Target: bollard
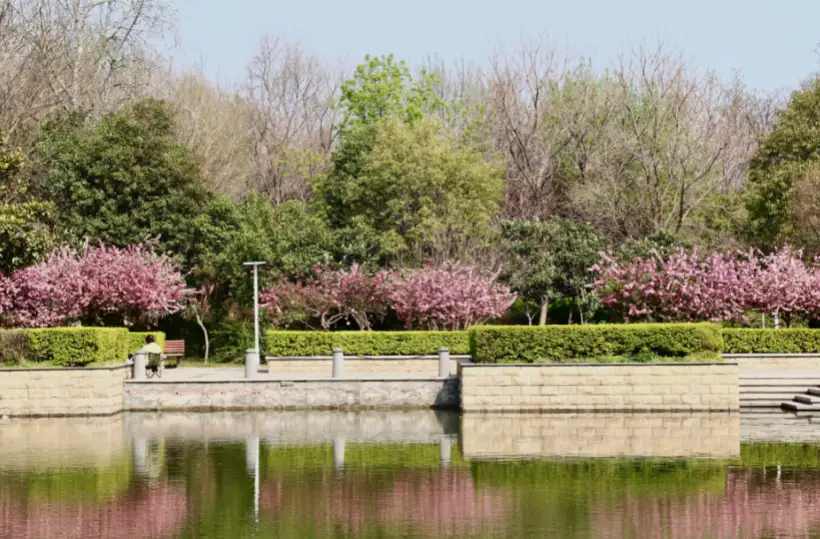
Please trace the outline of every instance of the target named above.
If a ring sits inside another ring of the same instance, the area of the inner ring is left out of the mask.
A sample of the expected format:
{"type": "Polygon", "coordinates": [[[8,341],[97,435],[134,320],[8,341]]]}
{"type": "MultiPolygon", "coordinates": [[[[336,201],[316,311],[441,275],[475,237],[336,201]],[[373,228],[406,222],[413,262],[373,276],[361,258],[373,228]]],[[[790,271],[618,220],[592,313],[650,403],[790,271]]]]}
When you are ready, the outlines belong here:
{"type": "Polygon", "coordinates": [[[246,470],[249,476],[255,476],[257,472],[259,455],[259,437],[250,436],[245,439],[246,466],[246,470]]]}
{"type": "Polygon", "coordinates": [[[450,374],[450,359],[449,348],[444,347],[439,349],[438,353],[439,359],[439,377],[444,378],[448,377],[450,374]]]}
{"type": "Polygon", "coordinates": [[[132,446],[136,475],[145,475],[147,470],[148,450],[149,445],[147,439],[140,437],[134,437],[132,441],[132,446]]]}
{"type": "Polygon", "coordinates": [[[140,350],[135,352],[133,359],[133,367],[132,378],[135,380],[146,380],[146,369],[147,365],[148,357],[146,353],[140,350]]]}
{"type": "Polygon", "coordinates": [[[332,358],[332,378],[341,378],[344,374],[344,356],[342,348],[334,348],[332,358]]]}
{"type": "Polygon", "coordinates": [[[452,446],[452,441],[448,436],[443,436],[440,440],[440,457],[441,467],[444,469],[450,469],[452,446]]]}
{"type": "Polygon", "coordinates": [[[333,446],[334,467],[338,471],[344,470],[345,456],[345,438],[339,437],[334,439],[333,446]]]}
{"type": "Polygon", "coordinates": [[[254,379],[258,377],[259,361],[259,352],[255,349],[246,349],[245,366],[245,379],[254,379]]]}

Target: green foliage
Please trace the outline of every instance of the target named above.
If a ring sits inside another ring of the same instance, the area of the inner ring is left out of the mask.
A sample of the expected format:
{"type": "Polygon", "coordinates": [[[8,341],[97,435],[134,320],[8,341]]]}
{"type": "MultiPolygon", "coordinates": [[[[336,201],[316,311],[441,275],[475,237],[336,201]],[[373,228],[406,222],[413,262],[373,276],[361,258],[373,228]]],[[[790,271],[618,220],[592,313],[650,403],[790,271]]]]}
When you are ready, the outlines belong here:
{"type": "Polygon", "coordinates": [[[13,270],[29,266],[46,256],[53,247],[52,226],[53,205],[48,202],[41,202],[31,201],[20,203],[6,203],[0,204],[0,272],[10,274],[13,270]]]}
{"type": "Polygon", "coordinates": [[[174,119],[170,105],[151,99],[137,102],[95,123],[80,113],[58,116],[43,126],[35,151],[39,195],[55,204],[57,226],[77,242],[87,238],[117,245],[134,244],[157,238],[160,252],[186,253],[191,242],[193,221],[209,199],[198,165],[191,151],[175,139],[174,119]]]}
{"type": "Polygon", "coordinates": [[[820,330],[803,328],[784,328],[780,329],[768,328],[756,328],[752,329],[744,328],[723,328],[724,353],[820,353],[820,330]]]}
{"type": "Polygon", "coordinates": [[[155,331],[151,332],[129,332],[128,337],[128,354],[133,353],[145,346],[146,342],[146,338],[148,335],[152,335],[156,343],[164,350],[166,335],[164,332],[155,331]]]}
{"type": "Polygon", "coordinates": [[[518,326],[476,327],[470,330],[471,353],[474,361],[485,363],[517,362],[528,363],[575,362],[579,359],[613,358],[617,356],[626,356],[635,361],[662,359],[677,361],[684,357],[688,361],[718,361],[722,346],[720,326],[701,322],[700,324],[612,324],[533,327],[518,326]]]}
{"type": "MultiPolygon", "coordinates": [[[[216,363],[243,362],[246,350],[254,347],[254,326],[252,321],[244,317],[230,317],[223,320],[217,329],[212,332],[211,339],[211,360],[216,363]]],[[[265,349],[263,345],[265,334],[260,328],[260,346],[265,349]]]]}
{"type": "Polygon", "coordinates": [[[421,262],[432,256],[447,255],[469,246],[483,247],[491,235],[490,224],[497,212],[502,190],[502,171],[473,150],[460,145],[447,135],[438,121],[428,120],[408,124],[389,117],[375,126],[371,145],[357,157],[358,169],[357,174],[347,174],[343,168],[337,167],[315,187],[331,224],[339,228],[358,228],[375,237],[378,249],[383,259],[421,262]]]}
{"type": "Polygon", "coordinates": [[[25,330],[0,330],[0,367],[14,365],[19,365],[25,361],[28,357],[31,357],[31,339],[25,330]]]}
{"type": "MultiPolygon", "coordinates": [[[[345,446],[345,469],[370,469],[377,468],[384,469],[393,468],[440,469],[441,464],[440,444],[389,444],[349,443],[345,446]]],[[[333,449],[332,445],[308,445],[303,446],[271,447],[267,449],[267,469],[291,473],[303,470],[312,470],[332,467],[334,463],[333,449]]],[[[462,467],[466,465],[458,446],[454,445],[451,450],[451,467],[462,467]]]]}
{"type": "Polygon", "coordinates": [[[529,309],[536,311],[549,300],[570,299],[584,316],[588,315],[595,309],[597,297],[587,292],[587,286],[593,282],[594,276],[588,269],[600,260],[600,252],[606,249],[606,239],[592,227],[586,224],[556,218],[545,221],[507,221],[502,224],[502,241],[508,268],[506,279],[529,309]]]}
{"type": "Polygon", "coordinates": [[[303,331],[269,331],[267,335],[267,354],[274,356],[329,356],[334,348],[339,347],[348,355],[427,355],[436,354],[440,348],[447,347],[452,355],[464,355],[469,353],[469,337],[467,332],[457,331],[355,331],[333,332],[303,331]]]}
{"type": "Polygon", "coordinates": [[[820,162],[820,81],[816,81],[807,88],[794,92],[786,108],[778,111],[774,129],[763,138],[749,166],[748,177],[750,187],[747,199],[750,240],[763,247],[774,247],[778,243],[789,238],[794,181],[806,172],[811,165],[820,162]]]}
{"type": "Polygon", "coordinates": [[[745,467],[772,467],[777,466],[801,468],[820,468],[820,445],[813,443],[787,443],[778,442],[774,443],[749,443],[741,444],[740,450],[741,458],[741,464],[745,467]]]}
{"type": "Polygon", "coordinates": [[[125,361],[127,357],[129,338],[128,330],[124,328],[65,327],[63,328],[29,329],[24,330],[29,336],[31,340],[30,350],[32,355],[27,360],[35,362],[46,362],[59,367],[72,367],[125,361]]]}

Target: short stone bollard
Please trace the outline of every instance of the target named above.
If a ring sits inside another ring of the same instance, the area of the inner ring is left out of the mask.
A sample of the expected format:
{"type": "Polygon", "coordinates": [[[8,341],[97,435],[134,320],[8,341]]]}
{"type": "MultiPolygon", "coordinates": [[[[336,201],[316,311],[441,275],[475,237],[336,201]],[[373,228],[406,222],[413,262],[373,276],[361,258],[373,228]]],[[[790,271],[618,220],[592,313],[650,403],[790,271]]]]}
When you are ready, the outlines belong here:
{"type": "Polygon", "coordinates": [[[444,347],[439,349],[438,353],[439,363],[439,377],[445,378],[450,375],[450,359],[449,348],[444,347]]]}
{"type": "Polygon", "coordinates": [[[258,377],[258,373],[260,362],[259,356],[259,352],[255,349],[246,349],[245,364],[245,379],[254,379],[258,377]]]}
{"type": "Polygon", "coordinates": [[[451,462],[452,445],[452,441],[448,436],[443,436],[440,440],[440,457],[441,467],[444,469],[449,469],[451,462]]]}
{"type": "Polygon", "coordinates": [[[344,356],[342,348],[334,348],[332,356],[332,378],[341,378],[344,374],[344,356]]]}
{"type": "Polygon", "coordinates": [[[133,369],[132,376],[134,380],[146,380],[146,372],[148,360],[148,354],[140,350],[138,350],[133,357],[133,369]]]}
{"type": "Polygon", "coordinates": [[[336,437],[333,442],[333,448],[334,466],[337,471],[340,471],[344,469],[345,461],[345,448],[346,442],[345,438],[341,437],[336,437]]]}

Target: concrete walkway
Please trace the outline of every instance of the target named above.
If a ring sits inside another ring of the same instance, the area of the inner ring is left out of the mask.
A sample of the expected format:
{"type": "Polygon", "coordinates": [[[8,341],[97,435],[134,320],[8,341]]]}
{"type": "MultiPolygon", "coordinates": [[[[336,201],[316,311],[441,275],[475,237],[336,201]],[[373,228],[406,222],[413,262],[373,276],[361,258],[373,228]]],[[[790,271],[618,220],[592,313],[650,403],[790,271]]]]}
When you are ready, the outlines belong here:
{"type": "MultiPolygon", "coordinates": [[[[179,368],[166,368],[162,378],[151,378],[147,381],[181,382],[240,381],[245,380],[244,367],[181,367],[179,368]]],[[[437,373],[348,373],[341,379],[354,380],[423,380],[438,379],[437,373]]],[[[330,374],[304,373],[298,373],[278,374],[272,377],[265,368],[260,368],[258,380],[281,381],[312,380],[329,380],[333,379],[330,374]]]]}

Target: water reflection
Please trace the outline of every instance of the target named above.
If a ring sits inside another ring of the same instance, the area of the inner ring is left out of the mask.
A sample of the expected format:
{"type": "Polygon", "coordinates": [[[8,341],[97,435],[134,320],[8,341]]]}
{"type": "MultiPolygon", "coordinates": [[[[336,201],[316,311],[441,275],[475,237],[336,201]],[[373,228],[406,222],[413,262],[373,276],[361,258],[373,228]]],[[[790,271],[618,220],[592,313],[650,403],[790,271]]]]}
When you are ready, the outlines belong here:
{"type": "MultiPolygon", "coordinates": [[[[446,537],[523,538],[722,538],[809,537],[820,532],[820,447],[802,426],[798,443],[739,443],[753,437],[736,414],[673,415],[457,415],[428,412],[309,412],[226,414],[134,414],[95,420],[60,419],[0,422],[0,538],[122,538],[236,539],[266,537],[435,538],[446,537]]],[[[766,425],[767,440],[774,430],[766,425]]]]}

